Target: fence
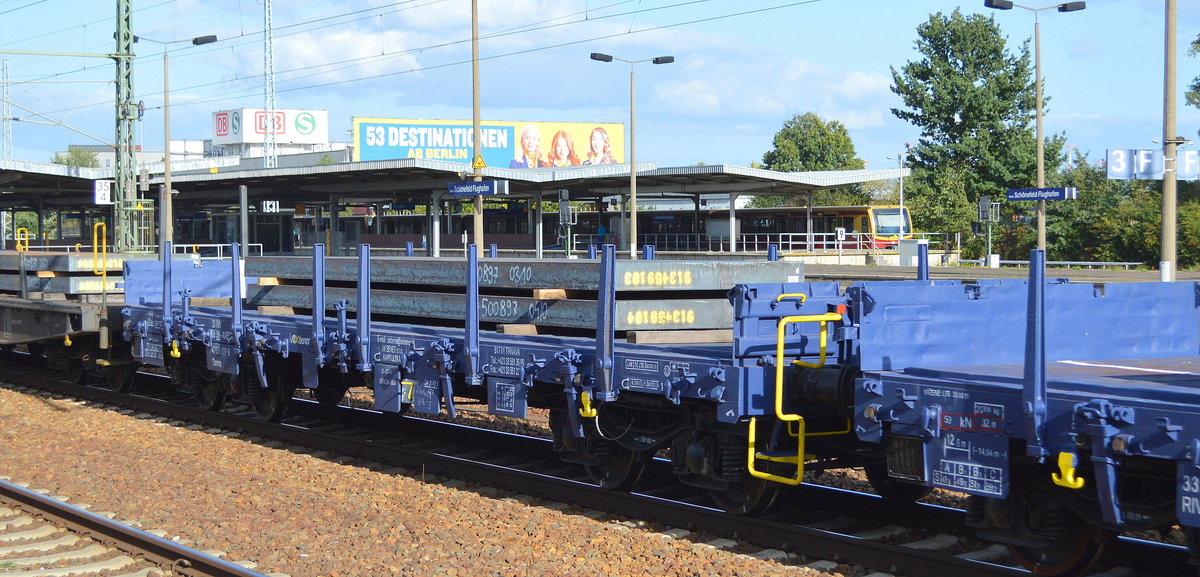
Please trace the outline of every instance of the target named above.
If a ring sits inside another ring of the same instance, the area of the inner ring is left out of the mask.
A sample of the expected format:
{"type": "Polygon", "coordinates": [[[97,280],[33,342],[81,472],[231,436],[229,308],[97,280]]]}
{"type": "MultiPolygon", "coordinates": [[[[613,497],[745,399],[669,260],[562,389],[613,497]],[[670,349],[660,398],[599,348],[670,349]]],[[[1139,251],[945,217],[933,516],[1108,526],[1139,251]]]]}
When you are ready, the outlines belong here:
{"type": "MultiPolygon", "coordinates": [[[[1045,261],[1046,267],[1085,268],[1121,268],[1126,270],[1133,268],[1144,266],[1145,263],[1139,262],[1104,262],[1082,261],[1045,261]]],[[[1000,266],[1029,267],[1029,260],[998,260],[1000,266]]],[[[970,265],[985,266],[985,259],[978,259],[974,260],[961,260],[960,263],[970,265]]]]}
{"type": "MultiPolygon", "coordinates": [[[[771,244],[783,252],[834,253],[844,251],[885,251],[897,249],[897,235],[878,235],[870,233],[846,232],[840,241],[835,233],[751,233],[739,235],[738,252],[765,252],[771,244]]],[[[661,251],[702,252],[726,252],[730,250],[729,236],[712,236],[702,233],[683,233],[679,234],[638,234],[638,246],[650,245],[661,251]]],[[[952,236],[948,233],[915,233],[905,236],[909,238],[925,239],[929,240],[929,250],[947,252],[961,250],[961,238],[956,234],[952,236]]],[[[573,238],[573,245],[577,248],[617,241],[617,235],[575,234],[573,238]]]]}

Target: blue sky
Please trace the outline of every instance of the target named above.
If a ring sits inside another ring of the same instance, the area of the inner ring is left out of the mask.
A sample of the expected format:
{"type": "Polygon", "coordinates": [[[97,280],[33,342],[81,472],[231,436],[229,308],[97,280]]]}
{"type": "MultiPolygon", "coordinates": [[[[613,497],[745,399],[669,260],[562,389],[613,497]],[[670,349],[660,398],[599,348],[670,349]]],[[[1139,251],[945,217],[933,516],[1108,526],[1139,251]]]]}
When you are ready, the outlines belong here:
{"type": "MultiPolygon", "coordinates": [[[[1026,10],[998,11],[983,8],[983,1],[915,0],[707,0],[480,0],[482,118],[487,120],[629,122],[629,65],[590,61],[589,52],[602,52],[633,60],[673,54],[675,64],[637,64],[637,159],[671,167],[702,163],[745,165],[760,160],[785,120],[810,111],[847,125],[859,155],[872,169],[895,166],[894,158],[919,132],[889,112],[901,102],[891,91],[891,69],[915,59],[916,28],[934,12],[986,13],[996,18],[1014,50],[1033,35],[1034,14],[1026,10]]],[[[344,1],[274,0],[277,108],[328,110],[333,140],[350,141],[351,117],[471,119],[469,0],[344,1]]],[[[1083,12],[1041,11],[1042,63],[1049,101],[1044,123],[1048,133],[1065,132],[1070,143],[1099,161],[1107,148],[1153,148],[1162,135],[1164,1],[1160,0],[1091,0],[1083,12]]],[[[135,0],[133,22],[136,35],[169,41],[214,33],[221,41],[207,46],[173,45],[170,57],[172,137],[192,139],[212,138],[211,114],[220,109],[263,107],[263,8],[261,0],[135,0]]],[[[68,145],[113,140],[113,64],[102,58],[1,55],[8,63],[12,107],[14,159],[43,163],[68,145]],[[35,112],[74,128],[48,125],[35,112]]],[[[0,0],[6,31],[0,49],[104,53],[113,51],[115,3],[89,0],[0,0]]],[[[135,95],[146,104],[146,115],[134,133],[146,150],[162,150],[162,46],[140,42],[135,49],[135,95]]],[[[1200,142],[1200,110],[1186,105],[1182,93],[1200,71],[1200,57],[1187,56],[1187,48],[1200,31],[1200,3],[1178,0],[1178,133],[1200,142]]],[[[1026,0],[1033,8],[1054,4],[1026,0]]]]}

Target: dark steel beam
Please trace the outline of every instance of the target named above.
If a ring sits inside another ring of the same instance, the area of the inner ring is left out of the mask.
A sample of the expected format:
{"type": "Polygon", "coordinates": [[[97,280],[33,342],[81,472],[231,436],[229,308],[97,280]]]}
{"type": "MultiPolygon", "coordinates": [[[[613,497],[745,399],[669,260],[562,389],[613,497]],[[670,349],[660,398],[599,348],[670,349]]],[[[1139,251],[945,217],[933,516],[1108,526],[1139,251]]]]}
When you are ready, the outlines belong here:
{"type": "MultiPolygon", "coordinates": [[[[803,264],[795,262],[738,261],[722,262],[687,261],[637,261],[621,260],[616,263],[616,291],[708,290],[727,290],[740,283],[794,282],[803,281],[803,264]]],[[[600,262],[595,260],[488,259],[479,263],[480,286],[484,288],[556,288],[580,290],[599,290],[600,262]]],[[[428,257],[373,257],[372,262],[372,283],[383,283],[466,286],[466,260],[428,257]]],[[[312,271],[311,260],[303,257],[257,257],[247,259],[247,276],[311,280],[312,271]]],[[[352,257],[334,257],[326,260],[326,279],[332,281],[357,281],[357,260],[352,257]]]]}

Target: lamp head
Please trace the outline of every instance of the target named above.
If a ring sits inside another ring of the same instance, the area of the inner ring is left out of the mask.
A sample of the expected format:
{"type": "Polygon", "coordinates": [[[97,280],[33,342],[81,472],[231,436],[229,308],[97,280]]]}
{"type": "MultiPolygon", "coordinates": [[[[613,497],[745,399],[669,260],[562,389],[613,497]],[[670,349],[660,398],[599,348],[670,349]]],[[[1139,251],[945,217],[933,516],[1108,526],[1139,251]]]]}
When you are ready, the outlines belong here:
{"type": "Polygon", "coordinates": [[[1009,0],[985,0],[984,5],[988,8],[1003,10],[1009,10],[1013,8],[1013,2],[1009,0]]]}
{"type": "Polygon", "coordinates": [[[672,56],[662,56],[651,59],[653,64],[666,64],[673,63],[676,59],[672,56]]]}
{"type": "Polygon", "coordinates": [[[604,62],[610,62],[613,60],[613,56],[607,54],[601,53],[591,53],[590,58],[597,61],[604,62]]]}
{"type": "Polygon", "coordinates": [[[217,36],[213,35],[207,35],[205,36],[197,37],[191,40],[193,45],[201,45],[213,43],[217,41],[217,36]]]}
{"type": "Polygon", "coordinates": [[[1062,4],[1058,6],[1058,12],[1069,12],[1083,10],[1086,8],[1086,2],[1082,1],[1078,1],[1076,2],[1067,2],[1062,4]]]}

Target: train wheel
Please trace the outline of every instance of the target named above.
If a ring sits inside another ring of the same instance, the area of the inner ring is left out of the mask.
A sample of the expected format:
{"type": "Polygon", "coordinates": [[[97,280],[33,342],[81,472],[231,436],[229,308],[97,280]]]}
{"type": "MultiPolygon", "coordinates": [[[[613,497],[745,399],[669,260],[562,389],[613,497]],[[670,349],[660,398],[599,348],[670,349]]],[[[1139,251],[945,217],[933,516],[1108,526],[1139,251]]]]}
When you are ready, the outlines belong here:
{"type": "Polygon", "coordinates": [[[332,409],[339,405],[345,397],[352,385],[362,385],[361,378],[341,372],[337,366],[329,365],[319,370],[319,386],[311,391],[313,397],[323,409],[332,409]]]}
{"type": "Polygon", "coordinates": [[[933,488],[927,486],[900,481],[888,475],[886,463],[873,463],[865,467],[865,471],[868,481],[876,493],[886,501],[899,504],[914,502],[928,494],[933,488]]]}
{"type": "Polygon", "coordinates": [[[36,342],[31,342],[26,345],[27,351],[30,357],[34,362],[44,364],[46,360],[46,347],[44,343],[36,342]]]}
{"type": "Polygon", "coordinates": [[[276,422],[281,420],[291,400],[296,387],[293,379],[289,378],[287,363],[279,355],[267,354],[263,361],[267,381],[264,386],[252,361],[249,365],[247,376],[248,395],[255,411],[260,418],[267,421],[276,422]]]}
{"type": "Polygon", "coordinates": [[[78,358],[71,357],[67,357],[62,360],[62,367],[64,379],[67,383],[78,385],[82,385],[87,382],[88,374],[83,360],[78,358]]]}
{"type": "Polygon", "coordinates": [[[191,391],[199,405],[207,411],[218,411],[224,405],[231,377],[230,375],[211,371],[205,367],[197,365],[192,359],[186,362],[185,374],[186,388],[191,391]]]}
{"type": "Polygon", "coordinates": [[[593,431],[589,432],[587,438],[571,440],[565,439],[567,418],[563,411],[551,410],[549,417],[549,423],[555,443],[555,450],[562,452],[564,461],[584,464],[585,471],[594,484],[605,489],[627,489],[635,485],[642,477],[651,456],[649,452],[637,451],[625,448],[613,442],[601,438],[593,431]]]}
{"type": "Polygon", "coordinates": [[[1074,574],[1086,568],[1098,559],[1108,541],[1113,535],[1111,531],[1089,523],[1056,500],[1048,497],[1038,498],[1034,496],[1028,500],[1027,523],[1041,533],[1056,536],[1046,538],[1044,546],[1034,548],[1010,545],[1009,550],[1012,557],[1036,575],[1057,576],[1074,574]]]}
{"type": "Polygon", "coordinates": [[[749,477],[740,482],[737,486],[719,491],[710,491],[710,496],[718,507],[728,513],[735,515],[756,515],[764,512],[772,506],[780,494],[781,485],[764,479],[749,477]]]}
{"type": "Polygon", "coordinates": [[[1200,569],[1200,528],[1184,526],[1185,543],[1188,547],[1190,562],[1192,565],[1200,569]]]}
{"type": "Polygon", "coordinates": [[[103,379],[97,382],[97,385],[108,390],[119,393],[127,393],[132,387],[137,371],[135,365],[117,365],[109,368],[103,379]]]}
{"type": "Polygon", "coordinates": [[[649,456],[642,452],[631,450],[606,441],[598,441],[598,444],[607,445],[594,451],[604,462],[598,465],[586,465],[585,468],[594,483],[601,488],[622,490],[631,488],[639,481],[645,471],[649,456]]]}
{"type": "Polygon", "coordinates": [[[314,397],[322,408],[332,408],[337,406],[345,397],[347,389],[339,386],[322,384],[313,393],[314,397]]]}

